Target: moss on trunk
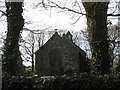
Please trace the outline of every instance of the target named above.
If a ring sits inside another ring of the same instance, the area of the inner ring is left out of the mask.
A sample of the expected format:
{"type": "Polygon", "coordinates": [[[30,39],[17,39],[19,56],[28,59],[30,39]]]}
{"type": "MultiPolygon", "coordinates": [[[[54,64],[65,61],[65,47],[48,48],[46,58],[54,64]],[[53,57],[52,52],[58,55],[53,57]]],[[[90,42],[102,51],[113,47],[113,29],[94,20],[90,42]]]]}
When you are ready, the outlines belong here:
{"type": "Polygon", "coordinates": [[[16,74],[21,73],[23,65],[22,64],[22,60],[20,56],[19,45],[20,33],[23,28],[24,24],[24,20],[22,16],[23,9],[22,8],[22,2],[6,2],[6,6],[7,10],[6,8],[7,16],[7,27],[8,31],[7,32],[7,36],[5,42],[5,46],[3,58],[3,70],[8,73],[12,75],[18,75],[16,74]]]}
{"type": "Polygon", "coordinates": [[[93,63],[92,68],[92,72],[99,74],[103,74],[108,73],[110,69],[109,70],[110,66],[110,60],[108,51],[109,47],[107,39],[108,34],[107,36],[107,34],[108,30],[107,32],[107,23],[106,25],[107,20],[107,16],[108,2],[95,2],[87,3],[89,2],[84,2],[83,4],[85,8],[87,16],[88,34],[89,32],[89,42],[91,47],[92,53],[92,57],[93,63]]]}

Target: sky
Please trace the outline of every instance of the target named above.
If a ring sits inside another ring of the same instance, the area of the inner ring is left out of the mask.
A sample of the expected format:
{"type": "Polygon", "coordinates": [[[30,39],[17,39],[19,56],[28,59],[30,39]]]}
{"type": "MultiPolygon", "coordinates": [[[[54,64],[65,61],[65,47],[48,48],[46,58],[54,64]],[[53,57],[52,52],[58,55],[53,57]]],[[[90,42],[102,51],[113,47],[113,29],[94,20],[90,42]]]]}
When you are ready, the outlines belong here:
{"type": "MultiPolygon", "coordinates": [[[[63,12],[59,9],[47,9],[46,11],[46,9],[39,6],[39,4],[37,7],[37,3],[41,0],[24,0],[24,5],[23,10],[24,8],[23,16],[25,20],[26,24],[25,24],[24,28],[27,28],[31,30],[38,30],[48,28],[46,27],[51,27],[50,30],[59,29],[67,30],[72,31],[79,31],[84,30],[87,28],[86,21],[87,23],[86,18],[85,16],[82,16],[79,18],[77,14],[75,14],[71,12],[63,12]],[[78,18],[80,19],[76,22],[76,21],[78,18]],[[76,24],[73,24],[74,23],[76,24]]],[[[5,33],[6,29],[7,30],[6,26],[7,26],[5,21],[6,19],[7,18],[4,17],[0,18],[0,27],[1,25],[0,30],[1,28],[0,33],[6,34],[5,33]]],[[[57,1],[61,4],[59,5],[64,5],[68,7],[71,7],[71,2],[76,0],[59,0],[57,1]],[[64,1],[67,1],[65,5],[64,1]]],[[[120,1],[118,0],[112,0],[113,3],[114,1],[114,3],[110,4],[110,7],[115,5],[115,3],[116,2],[120,1]]],[[[24,31],[22,34],[23,37],[26,37],[28,33],[27,31],[24,31]]],[[[117,24],[117,19],[109,19],[114,23],[112,24],[117,24]]],[[[81,3],[80,5],[82,10],[84,13],[84,9],[81,3]]],[[[75,7],[71,9],[79,10],[79,7],[75,7]]],[[[116,10],[114,9],[110,10],[107,12],[113,12],[116,10]]],[[[113,17],[109,17],[107,18],[111,18],[113,17]]],[[[53,0],[55,1],[57,0],[53,0]]]]}
{"type": "MultiPolygon", "coordinates": [[[[61,10],[59,9],[49,9],[47,10],[38,6],[36,6],[37,4],[40,0],[24,0],[24,10],[23,14],[25,21],[26,22],[30,24],[25,24],[25,28],[28,28],[33,30],[36,29],[44,29],[44,28],[52,26],[51,30],[57,29],[61,29],[76,31],[84,30],[87,26],[86,24],[87,20],[86,22],[86,18],[85,16],[81,16],[77,22],[76,21],[78,18],[78,16],[73,13],[69,12],[61,12],[61,10]],[[76,24],[73,24],[74,23],[76,24]]],[[[2,22],[0,22],[1,30],[0,32],[4,32],[6,29],[6,23],[4,22],[5,18],[2,18],[2,22]]],[[[67,2],[66,6],[69,7],[71,6],[71,2],[76,0],[58,0],[60,4],[61,5],[65,4],[62,2],[66,1],[67,1],[67,2]]],[[[120,1],[118,0],[110,0],[115,2],[114,3],[110,4],[111,6],[115,6],[114,5],[116,1],[120,1]]],[[[112,20],[113,24],[116,24],[117,22],[117,18],[116,20],[112,20]]],[[[113,9],[111,10],[109,10],[109,12],[113,12],[115,10],[113,9]]],[[[23,35],[23,36],[27,35],[25,33],[27,32],[24,32],[23,35]]],[[[81,5],[83,11],[84,11],[83,8],[84,9],[82,5],[81,5]]],[[[74,8],[77,10],[80,8],[74,8]]],[[[53,0],[55,1],[57,0],[53,0]]],[[[109,18],[111,18],[110,16],[109,18]]]]}
{"type": "Polygon", "coordinates": [[[23,13],[25,13],[24,16],[26,19],[26,21],[31,21],[35,24],[30,26],[35,28],[33,29],[35,29],[36,26],[38,30],[38,28],[39,28],[50,27],[48,26],[53,26],[53,29],[63,29],[72,30],[76,30],[85,29],[86,27],[86,21],[85,16],[81,16],[80,20],[75,24],[73,24],[77,19],[78,18],[76,14],[76,16],[72,16],[74,15],[74,13],[68,12],[63,12],[62,14],[61,10],[57,9],[51,9],[45,10],[44,8],[40,9],[42,8],[38,6],[39,7],[35,7],[34,1],[33,3],[31,0],[28,2],[30,3],[26,2],[28,1],[26,0],[25,4],[25,8],[28,9],[23,13]]]}
{"type": "MultiPolygon", "coordinates": [[[[32,0],[28,1],[26,0],[25,5],[25,7],[23,7],[27,10],[25,10],[23,15],[24,15],[25,20],[26,18],[26,22],[29,22],[30,20],[31,24],[27,25],[28,24],[24,25],[28,28],[33,29],[44,29],[44,28],[52,26],[51,30],[58,29],[62,29],[72,31],[78,31],[85,30],[87,28],[86,21],[87,23],[86,18],[85,16],[81,16],[78,21],[74,24],[73,24],[78,18],[78,16],[76,15],[73,14],[75,13],[67,12],[61,12],[61,10],[59,9],[49,9],[47,10],[38,6],[36,7],[35,5],[37,4],[32,0]]],[[[110,19],[114,17],[109,17],[107,18],[111,20],[113,24],[117,24],[117,19],[110,19]]],[[[75,1],[73,0],[67,0],[68,1],[66,6],[69,7],[71,6],[71,1],[75,1]]],[[[64,0],[58,0],[61,6],[62,5],[65,4],[62,2],[66,0],[64,0]]],[[[115,5],[115,1],[115,0],[114,0],[110,1],[112,2],[114,1],[114,3],[111,3],[110,6],[110,7],[115,5]]],[[[115,7],[114,9],[107,11],[109,12],[113,12],[115,11],[115,7]]],[[[84,9],[82,5],[81,6],[84,13],[84,9]]],[[[80,8],[74,8],[78,10],[80,8]]],[[[116,1],[119,1],[117,0],[116,1]]]]}
{"type": "MultiPolygon", "coordinates": [[[[37,28],[40,27],[40,28],[44,27],[45,24],[45,28],[47,26],[51,26],[51,25],[55,28],[62,29],[75,30],[79,31],[81,29],[85,29],[87,27],[86,24],[86,20],[85,16],[81,16],[78,22],[74,24],[73,24],[78,18],[76,14],[74,17],[74,13],[68,12],[61,12],[61,10],[59,9],[52,9],[46,10],[38,6],[39,7],[35,7],[36,3],[32,0],[25,0],[25,7],[27,10],[23,13],[25,13],[24,16],[27,22],[28,21],[33,21],[37,28]],[[38,25],[40,26],[37,26],[38,25]]],[[[58,0],[61,6],[65,3],[62,2],[67,1],[67,4],[65,6],[69,7],[71,6],[71,2],[76,0],[58,0]]],[[[112,6],[116,5],[115,4],[115,2],[117,2],[119,0],[111,0],[111,2],[114,2],[114,3],[110,4],[112,6]]],[[[114,9],[107,11],[110,12],[114,12],[115,8],[114,9]]],[[[75,8],[77,10],[80,8],[78,7],[79,8],[74,7],[73,6],[73,10],[75,8]]],[[[84,9],[82,5],[83,4],[80,4],[82,8],[82,9],[84,12],[83,8],[84,9]]],[[[114,25],[116,21],[113,21],[113,23],[114,25]]],[[[33,26],[35,28],[33,25],[29,25],[32,27],[33,26]]],[[[36,0],[34,1],[38,1],[40,0],[36,0]]],[[[52,0],[55,1],[57,0],[52,0]]]]}

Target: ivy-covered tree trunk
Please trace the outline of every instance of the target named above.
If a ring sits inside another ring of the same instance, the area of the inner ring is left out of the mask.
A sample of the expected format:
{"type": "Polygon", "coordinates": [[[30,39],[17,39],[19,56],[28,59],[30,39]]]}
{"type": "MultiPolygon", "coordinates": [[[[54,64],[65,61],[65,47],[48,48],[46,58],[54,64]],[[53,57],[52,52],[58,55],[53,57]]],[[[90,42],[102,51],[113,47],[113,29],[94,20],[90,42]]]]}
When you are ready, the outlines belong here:
{"type": "Polygon", "coordinates": [[[18,45],[20,38],[20,34],[23,29],[24,24],[24,20],[22,14],[23,11],[22,6],[23,2],[5,2],[6,4],[7,21],[7,36],[5,42],[5,46],[3,58],[3,72],[6,72],[12,75],[19,75],[17,74],[21,73],[22,69],[23,69],[22,60],[20,54],[19,47],[19,43],[18,45]]]}
{"type": "Polygon", "coordinates": [[[87,16],[87,22],[88,28],[89,40],[92,51],[92,61],[93,59],[92,64],[93,62],[92,67],[92,71],[93,73],[102,74],[108,73],[110,70],[110,64],[109,51],[108,53],[109,47],[107,38],[108,34],[107,36],[108,33],[107,28],[107,16],[108,4],[110,3],[106,2],[83,2],[83,4],[85,8],[87,16]]]}

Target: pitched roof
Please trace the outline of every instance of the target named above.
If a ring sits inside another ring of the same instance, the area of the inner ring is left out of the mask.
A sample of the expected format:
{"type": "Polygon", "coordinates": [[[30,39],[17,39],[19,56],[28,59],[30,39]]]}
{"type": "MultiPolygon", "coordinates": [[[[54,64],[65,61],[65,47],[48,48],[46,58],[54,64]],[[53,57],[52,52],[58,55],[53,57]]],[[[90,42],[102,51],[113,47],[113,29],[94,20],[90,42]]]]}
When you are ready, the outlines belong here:
{"type": "Polygon", "coordinates": [[[37,51],[36,52],[36,53],[45,49],[45,46],[46,48],[49,44],[49,42],[50,44],[52,40],[53,41],[57,42],[58,41],[62,41],[63,43],[68,45],[68,44],[75,48],[75,50],[79,50],[83,55],[86,55],[85,52],[74,43],[72,42],[74,41],[72,41],[67,38],[66,37],[66,36],[71,35],[72,37],[72,34],[68,31],[66,35],[65,36],[64,34],[62,38],[56,31],[55,33],[42,47],[37,51]]]}

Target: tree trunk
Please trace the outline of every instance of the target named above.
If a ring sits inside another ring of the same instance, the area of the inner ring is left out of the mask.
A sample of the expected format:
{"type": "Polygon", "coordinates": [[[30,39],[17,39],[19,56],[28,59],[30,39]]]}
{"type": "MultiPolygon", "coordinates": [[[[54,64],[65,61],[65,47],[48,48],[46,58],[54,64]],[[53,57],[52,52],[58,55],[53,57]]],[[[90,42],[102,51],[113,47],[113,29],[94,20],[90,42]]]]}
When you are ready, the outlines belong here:
{"type": "Polygon", "coordinates": [[[21,73],[23,65],[22,64],[22,60],[20,54],[19,48],[19,44],[18,44],[19,42],[21,30],[23,29],[24,24],[24,20],[22,16],[23,9],[22,8],[22,2],[6,2],[6,6],[7,10],[6,8],[7,16],[7,26],[8,32],[7,30],[7,35],[5,43],[5,47],[3,59],[3,70],[8,73],[12,75],[16,75],[20,73],[21,73]]]}
{"type": "Polygon", "coordinates": [[[83,2],[83,4],[85,8],[87,16],[88,33],[89,35],[89,42],[91,47],[92,53],[92,61],[93,59],[92,71],[93,73],[102,74],[108,73],[110,69],[110,59],[108,49],[109,51],[109,46],[107,38],[108,35],[107,34],[108,30],[107,32],[107,14],[108,4],[110,3],[106,2],[83,2]]]}
{"type": "Polygon", "coordinates": [[[32,55],[31,53],[32,61],[32,72],[34,72],[34,57],[35,53],[34,50],[35,44],[35,40],[34,33],[31,34],[32,38],[31,36],[32,42],[32,55]]]}

